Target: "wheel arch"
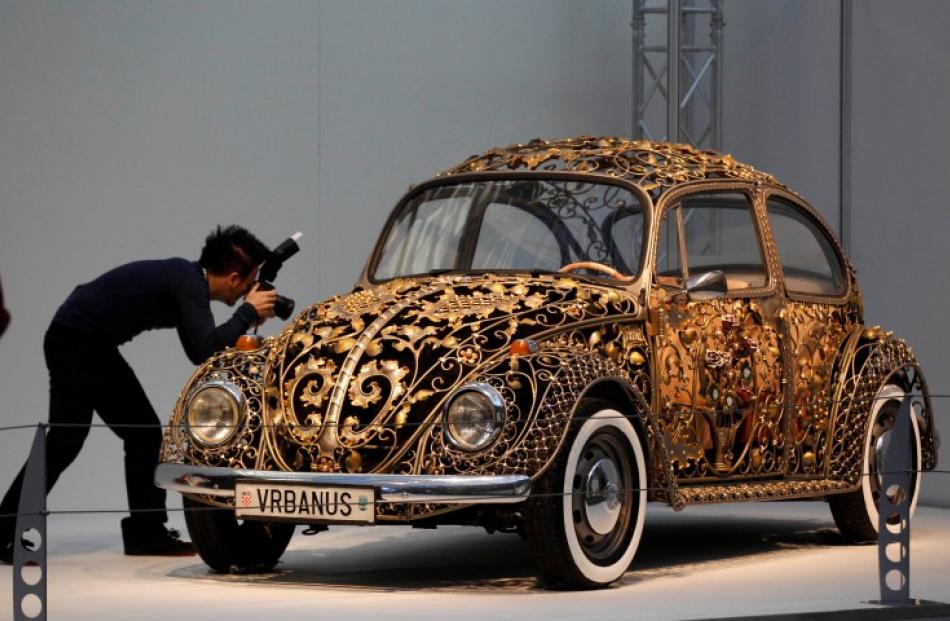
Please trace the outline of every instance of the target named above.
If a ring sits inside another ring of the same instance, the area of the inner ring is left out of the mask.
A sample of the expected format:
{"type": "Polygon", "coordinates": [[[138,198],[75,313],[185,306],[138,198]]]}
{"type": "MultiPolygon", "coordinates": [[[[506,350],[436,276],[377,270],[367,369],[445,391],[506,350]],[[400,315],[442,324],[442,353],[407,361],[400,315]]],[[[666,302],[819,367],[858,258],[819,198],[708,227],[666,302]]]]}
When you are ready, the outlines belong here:
{"type": "Polygon", "coordinates": [[[582,401],[586,399],[599,399],[614,405],[631,423],[640,435],[647,468],[648,500],[669,500],[675,493],[672,477],[667,473],[669,461],[663,457],[668,454],[664,435],[656,423],[647,399],[640,389],[619,377],[607,376],[594,379],[578,394],[571,416],[574,420],[575,413],[582,401]]]}
{"type": "Polygon", "coordinates": [[[593,380],[578,396],[578,401],[585,399],[601,399],[617,406],[627,417],[641,433],[646,433],[646,424],[643,419],[649,411],[644,412],[641,403],[645,402],[642,393],[619,378],[613,377],[604,377],[593,380]]]}
{"type": "Polygon", "coordinates": [[[906,392],[918,390],[924,402],[924,408],[917,420],[921,436],[922,470],[931,470],[936,467],[939,436],[935,426],[929,388],[920,365],[909,346],[901,339],[879,329],[861,327],[847,337],[839,351],[833,376],[836,381],[834,396],[829,466],[829,476],[853,483],[859,482],[861,472],[859,443],[866,436],[874,400],[880,389],[889,384],[896,384],[906,392]]]}

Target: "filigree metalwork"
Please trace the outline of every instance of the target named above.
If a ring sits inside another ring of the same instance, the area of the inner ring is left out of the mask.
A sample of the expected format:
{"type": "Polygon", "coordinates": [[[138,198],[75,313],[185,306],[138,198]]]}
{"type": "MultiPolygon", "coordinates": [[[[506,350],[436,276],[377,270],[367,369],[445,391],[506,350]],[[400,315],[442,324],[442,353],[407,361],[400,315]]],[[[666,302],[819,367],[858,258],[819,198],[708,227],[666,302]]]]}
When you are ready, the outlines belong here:
{"type": "MultiPolygon", "coordinates": [[[[689,181],[722,180],[754,195],[770,282],[757,296],[691,300],[686,292],[652,284],[650,269],[627,283],[564,275],[521,274],[439,275],[396,279],[372,286],[365,280],[352,292],[308,307],[276,337],[254,352],[223,351],[200,367],[182,391],[163,444],[162,461],[265,470],[423,474],[543,474],[564,445],[579,399],[597,383],[606,382],[626,396],[617,407],[639,420],[650,456],[651,500],[665,500],[678,509],[690,503],[827,496],[858,486],[871,401],[883,385],[911,368],[925,407],[921,415],[922,460],[925,470],[935,468],[938,442],[927,388],[910,348],[888,333],[863,327],[861,297],[849,268],[849,287],[840,299],[784,295],[780,264],[759,187],[791,196],[773,177],[723,155],[686,146],[611,138],[583,138],[536,142],[487,151],[443,173],[445,177],[479,171],[566,171],[589,174],[593,182],[606,175],[636,183],[656,197],[670,187],[689,181]],[[471,381],[491,385],[504,398],[506,419],[495,441],[481,452],[464,452],[443,439],[442,412],[452,392],[471,381]],[[225,377],[244,392],[247,408],[233,441],[213,450],[193,443],[184,424],[184,404],[202,382],[225,377]],[[511,346],[528,339],[530,348],[511,346]]],[[[385,504],[377,508],[380,521],[408,521],[454,511],[457,505],[385,504]]],[[[564,194],[555,217],[594,227],[589,205],[564,194]]],[[[586,249],[595,258],[615,251],[586,249]]],[[[551,183],[553,191],[579,181],[551,183]]],[[[210,504],[229,506],[220,499],[203,498],[210,504]]]]}
{"type": "Polygon", "coordinates": [[[678,479],[695,480],[726,476],[754,477],[783,472],[785,468],[786,433],[783,427],[785,398],[781,386],[781,343],[775,324],[757,301],[744,299],[721,299],[698,302],[671,296],[664,289],[657,289],[650,308],[656,317],[655,364],[658,419],[670,443],[671,457],[678,479]]]}
{"type": "Polygon", "coordinates": [[[716,151],[697,149],[689,145],[665,143],[609,137],[582,136],[577,138],[554,140],[535,139],[525,144],[515,144],[472,156],[463,162],[443,172],[440,177],[473,172],[511,170],[567,171],[615,177],[631,181],[656,196],[664,190],[680,183],[709,179],[745,180],[782,186],[774,177],[716,151]]]}
{"type": "Polygon", "coordinates": [[[186,385],[179,397],[171,423],[165,432],[162,448],[162,462],[187,462],[234,468],[253,468],[258,461],[261,430],[264,425],[262,396],[264,371],[267,361],[268,352],[274,343],[274,338],[266,339],[260,349],[249,352],[230,350],[216,356],[197,371],[186,385]],[[185,425],[183,409],[191,395],[205,380],[224,379],[238,386],[245,396],[245,411],[234,438],[227,444],[213,448],[199,446],[192,441],[185,425]]]}
{"type": "Polygon", "coordinates": [[[789,302],[781,312],[789,334],[790,358],[792,362],[792,385],[789,453],[789,474],[813,475],[825,472],[827,468],[829,436],[832,432],[833,397],[835,389],[833,370],[838,360],[845,339],[857,324],[857,318],[848,306],[842,306],[789,302]]]}
{"type": "Polygon", "coordinates": [[[870,420],[869,415],[875,399],[881,387],[891,382],[901,384],[904,380],[898,373],[911,367],[915,370],[918,386],[900,386],[907,391],[913,387],[922,392],[924,407],[921,422],[922,466],[926,471],[936,467],[937,436],[935,432],[932,406],[917,360],[905,342],[877,328],[855,330],[851,337],[849,347],[838,374],[840,378],[834,390],[833,433],[829,443],[829,473],[831,477],[845,481],[856,488],[860,483],[865,438],[870,420]]]}
{"type": "MultiPolygon", "coordinates": [[[[491,385],[504,397],[506,404],[506,419],[498,439],[486,450],[472,453],[458,449],[444,440],[443,425],[438,417],[424,428],[415,450],[406,452],[396,466],[397,472],[435,474],[505,474],[526,473],[537,475],[548,465],[562,443],[581,392],[595,380],[609,378],[632,385],[648,383],[645,373],[639,378],[631,378],[622,367],[603,354],[602,342],[590,334],[610,332],[616,348],[622,346],[621,330],[614,326],[602,325],[592,332],[574,331],[560,334],[540,343],[538,352],[530,355],[504,357],[472,379],[491,385]]],[[[382,512],[393,517],[414,518],[446,511],[452,508],[427,505],[385,505],[382,512]]]]}
{"type": "Polygon", "coordinates": [[[693,504],[727,502],[807,498],[848,491],[850,487],[846,482],[826,479],[813,479],[811,480],[799,480],[752,482],[735,482],[682,488],[679,493],[685,504],[693,504]]]}
{"type": "MultiPolygon", "coordinates": [[[[506,369],[499,378],[491,379],[511,401],[512,412],[522,408],[524,418],[514,417],[495,450],[496,459],[483,457],[485,467],[510,468],[512,456],[503,450],[513,433],[521,434],[536,421],[535,404],[542,393],[536,393],[545,376],[535,359],[512,360],[508,350],[513,340],[560,332],[576,323],[615,320],[633,316],[638,305],[623,291],[570,278],[547,276],[537,278],[489,275],[482,277],[445,277],[386,283],[311,307],[278,338],[267,374],[267,410],[275,428],[266,432],[265,452],[285,469],[307,468],[320,471],[372,470],[411,473],[448,471],[434,460],[421,460],[422,437],[433,429],[447,395],[466,382],[486,380],[498,365],[522,365],[518,370],[506,369]]],[[[617,325],[590,327],[590,337],[614,358],[626,355],[636,339],[617,325]]],[[[546,460],[527,460],[518,467],[520,472],[536,472],[546,460]]]]}

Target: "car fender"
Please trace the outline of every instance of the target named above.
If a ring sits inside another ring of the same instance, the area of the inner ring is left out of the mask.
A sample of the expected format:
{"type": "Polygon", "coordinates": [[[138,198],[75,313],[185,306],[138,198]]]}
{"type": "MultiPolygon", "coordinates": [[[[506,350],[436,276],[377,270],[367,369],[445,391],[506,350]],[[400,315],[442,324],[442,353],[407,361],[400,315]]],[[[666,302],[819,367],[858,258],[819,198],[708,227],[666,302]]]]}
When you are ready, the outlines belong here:
{"type": "Polygon", "coordinates": [[[874,400],[880,389],[887,384],[897,384],[906,391],[919,392],[924,406],[918,417],[922,448],[922,469],[931,471],[936,467],[939,436],[935,426],[929,389],[919,364],[907,342],[877,328],[861,328],[852,332],[842,346],[836,366],[836,387],[834,392],[829,467],[828,477],[845,481],[858,488],[862,470],[863,442],[867,432],[874,400]]]}

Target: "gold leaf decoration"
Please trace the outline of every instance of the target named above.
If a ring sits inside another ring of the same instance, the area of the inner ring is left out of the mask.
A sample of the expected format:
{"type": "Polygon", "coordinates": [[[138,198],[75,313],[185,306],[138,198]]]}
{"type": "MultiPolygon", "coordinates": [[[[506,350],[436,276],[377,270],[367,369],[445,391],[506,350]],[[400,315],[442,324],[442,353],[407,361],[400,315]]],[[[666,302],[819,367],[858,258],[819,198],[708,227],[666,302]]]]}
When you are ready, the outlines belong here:
{"type": "Polygon", "coordinates": [[[396,360],[385,360],[380,363],[374,360],[363,365],[349,387],[348,395],[353,406],[365,408],[380,401],[382,397],[382,389],[378,381],[370,381],[374,378],[384,378],[390,386],[389,401],[393,400],[405,393],[406,389],[401,380],[409,373],[408,367],[402,366],[396,360]]]}
{"type": "Polygon", "coordinates": [[[351,450],[346,458],[345,463],[347,472],[357,473],[362,472],[362,467],[363,461],[360,453],[354,450],[351,450]]]}
{"type": "Polygon", "coordinates": [[[382,346],[378,340],[374,340],[367,344],[365,351],[366,354],[371,357],[375,357],[379,355],[382,350],[382,346]]]}

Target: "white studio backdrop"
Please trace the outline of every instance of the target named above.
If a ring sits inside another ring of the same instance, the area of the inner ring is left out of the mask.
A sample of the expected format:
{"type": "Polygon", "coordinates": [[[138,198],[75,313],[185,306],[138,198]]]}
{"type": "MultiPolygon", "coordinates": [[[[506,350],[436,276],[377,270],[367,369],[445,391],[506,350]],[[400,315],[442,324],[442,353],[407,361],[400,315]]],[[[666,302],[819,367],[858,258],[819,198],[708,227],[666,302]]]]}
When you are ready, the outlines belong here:
{"type": "MultiPolygon", "coordinates": [[[[125,261],[173,256],[196,258],[206,234],[218,223],[244,224],[272,246],[297,229],[304,231],[301,252],[286,264],[275,284],[301,306],[351,288],[391,207],[408,187],[480,150],[533,138],[632,132],[630,1],[416,1],[397,2],[203,0],[199,2],[133,2],[0,0],[0,277],[14,322],[0,342],[0,425],[31,424],[46,418],[48,402],[41,338],[56,308],[76,286],[125,261]]],[[[892,64],[870,64],[891,76],[909,54],[922,63],[913,74],[882,85],[877,73],[855,68],[855,257],[870,319],[894,330],[914,345],[936,392],[950,392],[950,367],[942,355],[950,342],[939,321],[947,299],[946,248],[933,241],[949,233],[936,185],[950,158],[934,147],[948,143],[950,94],[927,73],[945,70],[950,47],[932,13],[950,16],[950,5],[918,2],[912,26],[884,28],[903,10],[885,1],[856,3],[856,56],[888,55],[892,64]],[[887,141],[904,134],[927,145],[926,157],[906,158],[908,147],[874,142],[887,125],[887,141]],[[895,281],[920,292],[911,312],[895,281]],[[929,89],[924,96],[907,89],[917,73],[929,89]],[[878,170],[878,148],[890,158],[886,175],[878,170]],[[912,247],[913,267],[894,259],[912,247]],[[892,243],[887,252],[877,249],[882,234],[892,243]],[[912,115],[902,107],[909,96],[915,101],[912,115]]],[[[815,0],[726,0],[725,150],[777,175],[812,200],[835,227],[838,223],[838,4],[815,0]]],[[[120,441],[107,430],[98,428],[49,498],[50,509],[126,508],[120,441]]],[[[173,331],[146,333],[122,349],[164,421],[192,369],[173,331]]],[[[25,457],[32,431],[0,434],[0,488],[4,491],[25,457]]],[[[924,484],[924,499],[950,504],[949,485],[933,478],[924,484]]],[[[263,331],[274,334],[282,324],[271,320],[263,331]]],[[[220,320],[231,311],[217,304],[220,320]]]]}

